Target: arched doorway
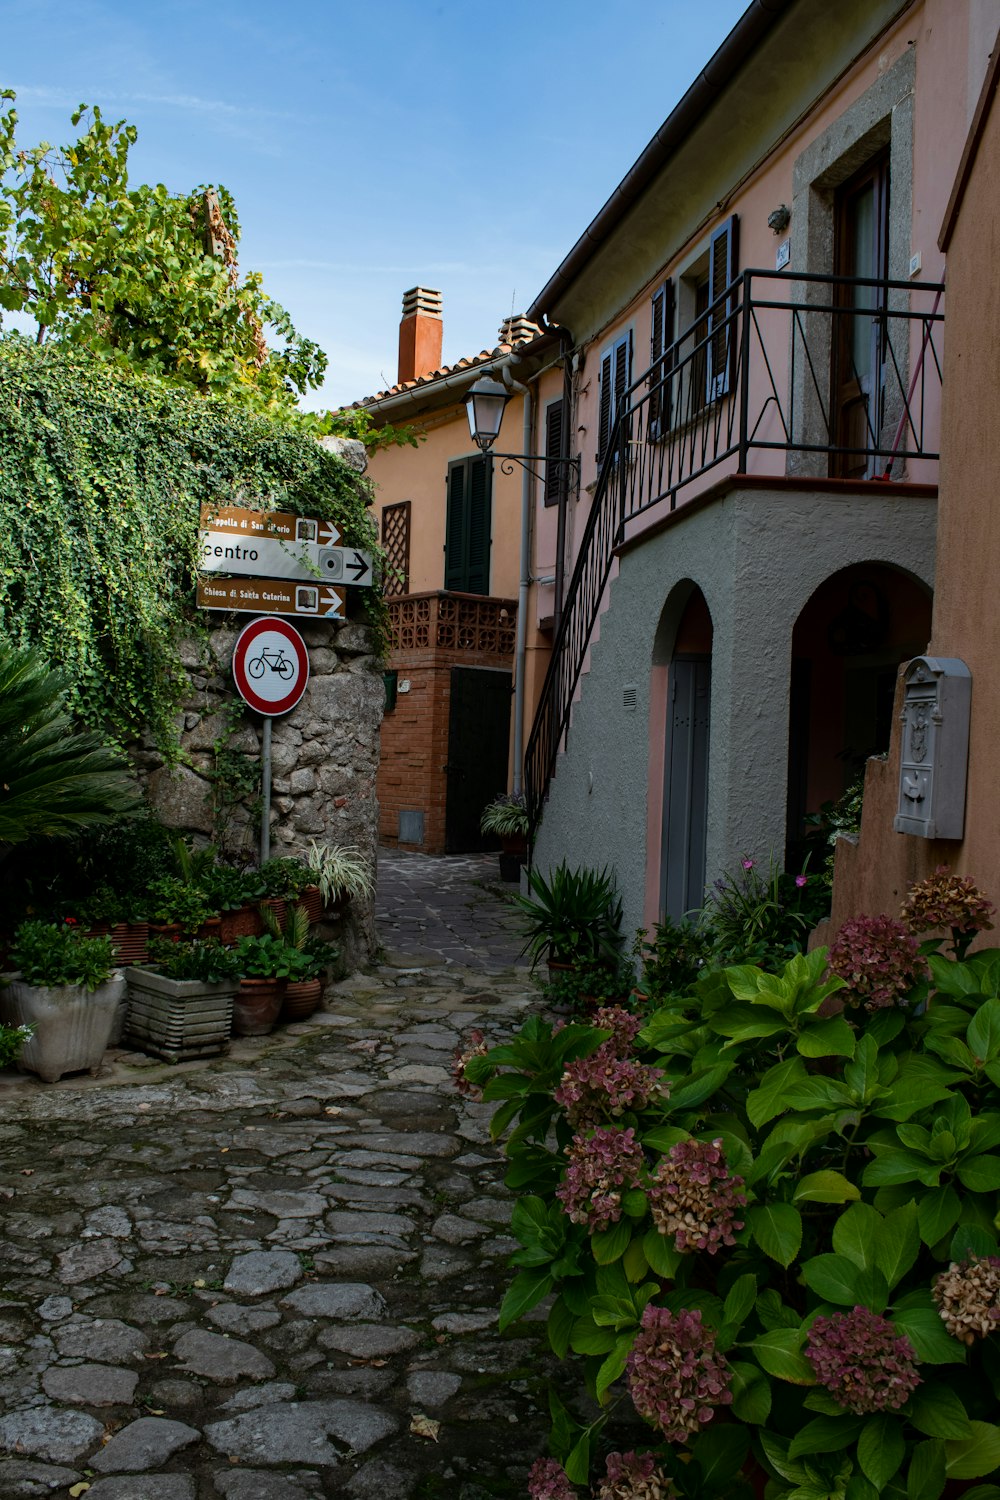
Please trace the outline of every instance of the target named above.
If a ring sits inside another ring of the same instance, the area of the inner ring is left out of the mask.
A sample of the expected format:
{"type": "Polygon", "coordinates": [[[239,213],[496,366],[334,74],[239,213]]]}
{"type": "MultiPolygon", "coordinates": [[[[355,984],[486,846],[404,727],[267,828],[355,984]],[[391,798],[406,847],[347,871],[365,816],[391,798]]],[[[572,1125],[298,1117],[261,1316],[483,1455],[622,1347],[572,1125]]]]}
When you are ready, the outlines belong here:
{"type": "Polygon", "coordinates": [[[895,687],[900,663],[924,651],[931,632],[932,593],[924,584],[903,571],[881,562],[851,566],[834,574],[816,589],[797,618],[793,633],[790,690],[786,869],[800,870],[808,848],[806,816],[837,800],[864,769],[866,760],[889,749],[895,687]]]}
{"type": "Polygon", "coordinates": [[[666,731],[663,778],[659,911],[676,920],[702,903],[705,885],[712,646],[713,627],[710,613],[701,590],[692,585],[677,624],[669,659],[666,688],[666,731]]]}

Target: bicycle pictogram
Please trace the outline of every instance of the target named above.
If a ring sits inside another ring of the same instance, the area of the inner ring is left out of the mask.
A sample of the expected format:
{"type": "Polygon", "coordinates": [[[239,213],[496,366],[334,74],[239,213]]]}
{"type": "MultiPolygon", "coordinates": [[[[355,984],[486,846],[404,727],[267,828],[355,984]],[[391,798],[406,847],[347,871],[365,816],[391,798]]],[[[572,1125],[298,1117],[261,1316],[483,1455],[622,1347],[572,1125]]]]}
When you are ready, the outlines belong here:
{"type": "Polygon", "coordinates": [[[260,655],[247,661],[247,671],[249,676],[258,681],[267,669],[276,673],[283,679],[293,677],[295,670],[295,665],[286,657],[283,647],[273,651],[263,646],[260,655]]]}

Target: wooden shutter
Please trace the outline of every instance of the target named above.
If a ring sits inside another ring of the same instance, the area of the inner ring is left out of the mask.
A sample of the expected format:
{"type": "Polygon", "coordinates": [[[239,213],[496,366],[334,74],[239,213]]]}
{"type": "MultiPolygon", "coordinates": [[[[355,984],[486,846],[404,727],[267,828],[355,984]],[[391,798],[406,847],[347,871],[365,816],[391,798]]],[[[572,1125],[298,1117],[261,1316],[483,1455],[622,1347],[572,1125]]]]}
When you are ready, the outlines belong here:
{"type": "Polygon", "coordinates": [[[607,447],[611,425],[613,378],[613,351],[609,351],[602,357],[600,375],[597,462],[599,466],[602,461],[607,447]]]}
{"type": "Polygon", "coordinates": [[[621,401],[631,382],[632,329],[627,334],[615,343],[603,355],[601,363],[599,408],[599,449],[597,457],[600,464],[610,443],[621,401]]]}
{"type": "MultiPolygon", "coordinates": [[[[730,392],[735,382],[738,335],[737,320],[726,321],[736,308],[737,300],[735,291],[710,312],[709,373],[709,399],[716,399],[730,392]]],[[[733,215],[711,235],[709,250],[709,275],[708,298],[710,307],[736,279],[738,264],[738,216],[733,215]]]]}
{"type": "Polygon", "coordinates": [[[486,595],[489,591],[490,529],[490,476],[489,461],[485,456],[469,460],[468,495],[468,534],[465,592],[486,595]]]}
{"type": "Polygon", "coordinates": [[[457,461],[449,466],[447,485],[447,508],[445,562],[445,590],[486,595],[489,586],[490,528],[490,477],[489,462],[484,456],[457,461]]]}
{"type": "Polygon", "coordinates": [[[565,481],[565,466],[553,461],[563,456],[564,400],[560,399],[545,407],[545,455],[546,461],[544,475],[544,505],[548,507],[557,503],[565,481]]]}
{"type": "Polygon", "coordinates": [[[668,351],[672,349],[675,297],[673,282],[669,278],[651,299],[651,338],[647,434],[650,441],[656,441],[670,429],[672,413],[672,390],[668,375],[673,362],[672,356],[668,359],[668,351]]]}

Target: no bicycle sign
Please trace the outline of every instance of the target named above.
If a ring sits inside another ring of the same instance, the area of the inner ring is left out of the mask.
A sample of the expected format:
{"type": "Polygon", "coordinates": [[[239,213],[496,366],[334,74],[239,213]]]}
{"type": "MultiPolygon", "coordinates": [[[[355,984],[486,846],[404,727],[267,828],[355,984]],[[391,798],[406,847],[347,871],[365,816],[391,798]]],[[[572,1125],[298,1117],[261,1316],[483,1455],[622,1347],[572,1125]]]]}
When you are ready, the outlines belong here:
{"type": "Polygon", "coordinates": [[[233,675],[239,693],[251,708],[268,717],[277,717],[289,712],[301,699],[308,681],[309,665],[305,643],[296,628],[281,617],[256,619],[245,627],[236,640],[232,662],[233,675]]]}

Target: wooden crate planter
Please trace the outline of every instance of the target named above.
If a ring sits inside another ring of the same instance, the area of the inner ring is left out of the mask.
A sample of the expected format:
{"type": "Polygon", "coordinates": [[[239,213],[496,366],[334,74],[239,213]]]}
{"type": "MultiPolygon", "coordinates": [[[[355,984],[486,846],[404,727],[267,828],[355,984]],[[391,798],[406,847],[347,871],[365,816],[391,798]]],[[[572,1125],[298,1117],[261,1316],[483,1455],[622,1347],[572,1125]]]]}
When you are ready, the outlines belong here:
{"type": "Polygon", "coordinates": [[[129,999],[124,1035],[127,1044],[172,1063],[188,1059],[219,1055],[228,1052],[232,1030],[234,997],[239,985],[237,978],[210,984],[199,980],[174,980],[150,970],[135,967],[128,973],[129,999]]]}

